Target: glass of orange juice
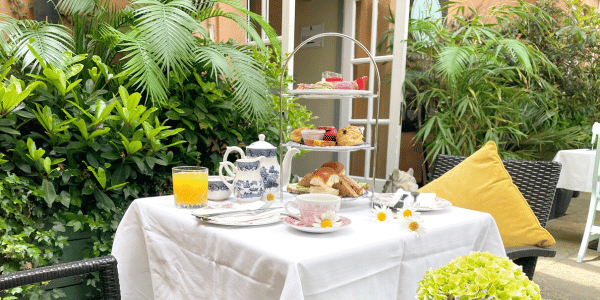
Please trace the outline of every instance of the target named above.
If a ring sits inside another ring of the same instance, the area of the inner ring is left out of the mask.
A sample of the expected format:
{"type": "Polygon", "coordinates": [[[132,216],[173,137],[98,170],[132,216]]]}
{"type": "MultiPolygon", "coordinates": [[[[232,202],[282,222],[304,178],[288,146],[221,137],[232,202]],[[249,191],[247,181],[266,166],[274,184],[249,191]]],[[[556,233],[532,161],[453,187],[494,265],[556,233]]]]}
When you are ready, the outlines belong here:
{"type": "Polygon", "coordinates": [[[192,166],[182,166],[180,167],[173,167],[172,171],[175,206],[179,208],[198,208],[206,206],[207,202],[208,184],[208,168],[192,166]]]}

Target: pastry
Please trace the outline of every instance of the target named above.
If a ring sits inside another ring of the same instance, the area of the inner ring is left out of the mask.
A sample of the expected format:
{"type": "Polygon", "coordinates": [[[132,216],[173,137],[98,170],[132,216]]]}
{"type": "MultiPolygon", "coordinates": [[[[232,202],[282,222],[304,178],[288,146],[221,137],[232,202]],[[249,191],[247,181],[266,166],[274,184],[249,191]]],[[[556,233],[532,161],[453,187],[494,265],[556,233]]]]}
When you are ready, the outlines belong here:
{"type": "Polygon", "coordinates": [[[339,175],[344,175],[345,171],[344,166],[340,163],[335,161],[331,161],[324,164],[320,167],[328,167],[334,170],[335,173],[339,175]]]}
{"type": "Polygon", "coordinates": [[[305,145],[310,146],[315,146],[315,140],[311,139],[305,139],[304,142],[305,145]]]}
{"type": "Polygon", "coordinates": [[[335,81],[333,89],[350,90],[357,90],[358,88],[358,86],[356,82],[352,81],[339,81],[341,82],[336,82],[335,81]]]}
{"type": "Polygon", "coordinates": [[[297,143],[302,143],[302,139],[303,139],[301,132],[301,131],[307,129],[311,129],[308,127],[302,127],[292,131],[290,137],[291,140],[297,143]]]}
{"type": "Polygon", "coordinates": [[[339,130],[336,137],[337,145],[340,146],[349,146],[360,145],[364,143],[364,138],[359,127],[350,125],[339,130]]]}

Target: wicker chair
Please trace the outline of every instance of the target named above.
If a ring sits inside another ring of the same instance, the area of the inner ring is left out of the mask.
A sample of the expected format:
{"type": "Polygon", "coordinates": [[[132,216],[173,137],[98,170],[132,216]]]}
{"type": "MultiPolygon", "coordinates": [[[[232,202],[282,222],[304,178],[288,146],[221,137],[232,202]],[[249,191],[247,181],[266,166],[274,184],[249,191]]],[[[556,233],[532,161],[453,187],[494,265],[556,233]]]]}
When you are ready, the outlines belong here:
{"type": "MultiPolygon", "coordinates": [[[[503,163],[514,183],[522,194],[532,209],[539,221],[541,226],[545,228],[548,220],[553,202],[557,184],[561,169],[560,163],[549,161],[527,161],[505,160],[503,163]]],[[[507,256],[523,268],[523,272],[532,280],[538,256],[553,257],[556,255],[556,250],[549,248],[542,248],[530,246],[521,246],[517,247],[506,247],[507,256]]],[[[467,157],[446,155],[438,155],[432,167],[431,174],[431,180],[436,179],[463,161],[467,157]]]]}
{"type": "Polygon", "coordinates": [[[101,257],[43,267],[1,275],[0,276],[0,291],[25,285],[56,279],[63,278],[95,272],[99,272],[102,283],[104,295],[104,299],[111,300],[121,299],[116,257],[110,255],[101,257]]]}

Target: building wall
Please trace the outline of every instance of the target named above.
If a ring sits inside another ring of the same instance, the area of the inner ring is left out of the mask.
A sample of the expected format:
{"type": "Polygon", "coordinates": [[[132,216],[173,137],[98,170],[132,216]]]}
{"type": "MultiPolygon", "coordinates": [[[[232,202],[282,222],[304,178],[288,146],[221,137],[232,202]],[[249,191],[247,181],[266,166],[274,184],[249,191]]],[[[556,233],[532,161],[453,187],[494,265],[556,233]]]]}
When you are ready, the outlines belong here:
{"type": "MultiPolygon", "coordinates": [[[[9,15],[15,18],[17,18],[17,14],[16,14],[11,11],[11,6],[12,8],[14,4],[10,2],[7,0],[0,0],[0,13],[3,14],[9,15]]],[[[32,19],[34,18],[34,14],[33,9],[29,9],[29,4],[31,4],[35,1],[31,0],[20,0],[24,3],[23,4],[19,9],[19,13],[26,13],[29,15],[28,19],[32,19]]]]}
{"type": "MultiPolygon", "coordinates": [[[[317,48],[302,48],[294,55],[294,78],[297,83],[314,83],[321,80],[322,71],[330,71],[341,72],[341,67],[338,62],[341,55],[341,39],[336,37],[327,37],[322,39],[322,46],[317,48]]],[[[323,0],[301,1],[296,0],[295,47],[301,43],[300,34],[301,27],[319,24],[323,24],[323,32],[341,32],[341,19],[339,15],[343,9],[341,1],[331,0],[323,0]]],[[[298,101],[319,118],[310,122],[317,126],[336,126],[336,117],[335,100],[331,99],[323,100],[303,99],[298,101]]],[[[327,152],[311,152],[300,158],[294,159],[292,173],[301,176],[319,167],[324,163],[334,160],[334,154],[327,152]]]]}

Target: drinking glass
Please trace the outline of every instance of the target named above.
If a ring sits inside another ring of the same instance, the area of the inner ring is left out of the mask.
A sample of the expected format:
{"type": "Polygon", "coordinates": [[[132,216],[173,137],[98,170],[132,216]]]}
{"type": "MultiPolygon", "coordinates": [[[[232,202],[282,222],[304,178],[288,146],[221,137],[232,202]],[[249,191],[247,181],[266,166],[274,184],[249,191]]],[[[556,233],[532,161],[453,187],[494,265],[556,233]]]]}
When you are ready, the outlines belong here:
{"type": "Polygon", "coordinates": [[[192,166],[182,166],[172,168],[174,198],[175,200],[175,206],[179,208],[200,208],[206,206],[207,202],[208,184],[208,168],[192,166]]]}

